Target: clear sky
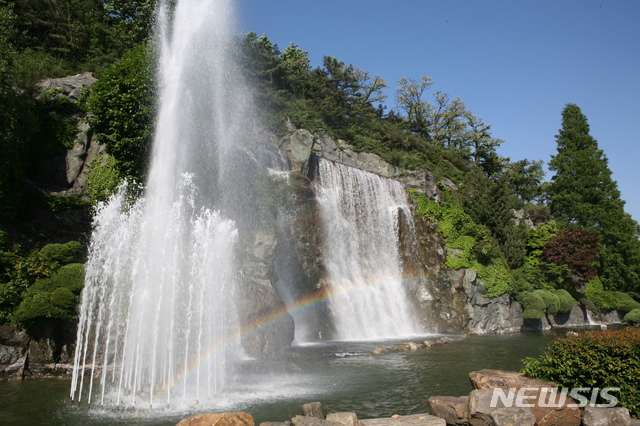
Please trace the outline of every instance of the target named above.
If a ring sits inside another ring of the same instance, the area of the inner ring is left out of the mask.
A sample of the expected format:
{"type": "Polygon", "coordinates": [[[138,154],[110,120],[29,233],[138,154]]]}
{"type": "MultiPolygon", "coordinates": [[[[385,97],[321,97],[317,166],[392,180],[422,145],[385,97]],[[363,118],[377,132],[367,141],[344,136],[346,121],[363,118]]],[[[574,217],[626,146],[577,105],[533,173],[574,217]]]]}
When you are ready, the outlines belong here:
{"type": "Polygon", "coordinates": [[[523,159],[548,161],[556,152],[556,135],[561,125],[561,111],[567,103],[576,103],[589,120],[591,132],[608,159],[610,168],[626,203],[625,210],[640,222],[639,156],[640,147],[640,98],[640,0],[398,0],[394,1],[374,0],[240,0],[239,31],[264,34],[282,50],[291,42],[308,52],[313,67],[321,66],[323,56],[328,55],[385,79],[390,87],[385,105],[393,109],[396,83],[403,76],[418,79],[425,74],[434,79],[432,91],[439,90],[461,98],[469,110],[491,125],[493,137],[506,140],[497,152],[513,161],[523,159]]]}

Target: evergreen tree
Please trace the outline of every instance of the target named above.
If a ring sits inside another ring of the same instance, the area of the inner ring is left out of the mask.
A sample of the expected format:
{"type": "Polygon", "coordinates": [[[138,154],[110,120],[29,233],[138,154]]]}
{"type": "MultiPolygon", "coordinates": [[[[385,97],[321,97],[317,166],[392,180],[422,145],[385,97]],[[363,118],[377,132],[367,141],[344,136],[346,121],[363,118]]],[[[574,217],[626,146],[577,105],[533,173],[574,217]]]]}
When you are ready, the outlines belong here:
{"type": "Polygon", "coordinates": [[[612,180],[607,159],[595,140],[589,133],[589,127],[586,117],[576,104],[568,104],[564,109],[562,115],[562,127],[557,137],[557,155],[553,156],[549,164],[550,170],[556,172],[549,187],[549,197],[552,214],[570,226],[575,226],[593,231],[598,237],[601,245],[598,274],[607,289],[628,289],[637,288],[640,277],[640,243],[638,239],[637,224],[624,211],[624,202],[620,198],[620,193],[616,182],[612,180]]]}

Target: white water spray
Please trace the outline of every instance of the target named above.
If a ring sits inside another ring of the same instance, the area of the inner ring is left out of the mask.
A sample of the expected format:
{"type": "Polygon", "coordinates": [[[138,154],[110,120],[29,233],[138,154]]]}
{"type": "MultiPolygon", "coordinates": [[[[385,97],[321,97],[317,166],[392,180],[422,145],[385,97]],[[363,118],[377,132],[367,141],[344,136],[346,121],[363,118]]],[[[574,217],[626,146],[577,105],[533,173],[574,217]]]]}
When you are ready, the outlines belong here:
{"type": "Polygon", "coordinates": [[[327,270],[331,296],[328,303],[337,333],[337,339],[353,340],[400,337],[422,334],[403,284],[401,260],[399,250],[399,231],[400,211],[404,211],[404,217],[412,217],[406,192],[399,182],[324,159],[319,159],[315,185],[323,227],[324,241],[322,251],[327,270]]]}
{"type": "Polygon", "coordinates": [[[233,57],[233,17],[231,0],[180,0],[170,14],[165,4],[159,7],[158,39],[160,46],[159,71],[159,109],[148,180],[144,196],[135,202],[128,201],[125,188],[97,209],[86,269],[86,279],[79,322],[71,392],[72,400],[108,406],[147,406],[175,404],[176,400],[191,403],[219,394],[230,383],[233,366],[241,354],[235,338],[238,334],[235,305],[236,282],[233,250],[241,224],[226,217],[239,180],[230,157],[232,151],[252,138],[251,107],[233,57]]]}

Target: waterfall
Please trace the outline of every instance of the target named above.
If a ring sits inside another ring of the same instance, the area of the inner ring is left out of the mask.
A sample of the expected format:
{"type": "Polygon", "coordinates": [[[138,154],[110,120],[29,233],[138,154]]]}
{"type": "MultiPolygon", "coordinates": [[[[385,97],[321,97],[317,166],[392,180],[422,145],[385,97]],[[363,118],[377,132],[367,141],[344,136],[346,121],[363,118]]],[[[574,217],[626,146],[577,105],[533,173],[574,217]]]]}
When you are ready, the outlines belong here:
{"type": "Polygon", "coordinates": [[[399,229],[401,217],[412,218],[406,192],[400,183],[374,174],[319,158],[314,182],[323,228],[323,256],[326,268],[330,297],[328,301],[338,340],[353,340],[399,337],[421,334],[421,330],[403,284],[403,273],[399,248],[399,229]]]}
{"type": "Polygon", "coordinates": [[[234,214],[240,210],[237,193],[241,193],[247,167],[238,166],[237,161],[246,141],[256,140],[249,94],[241,79],[234,56],[233,0],[179,0],[172,11],[162,1],[158,8],[157,40],[159,48],[159,107],[148,178],[143,196],[134,201],[125,187],[98,208],[94,218],[77,338],[71,393],[72,400],[107,406],[143,406],[170,405],[181,401],[192,403],[219,394],[232,382],[234,366],[243,353],[238,342],[239,330],[236,312],[236,267],[234,263],[234,249],[239,233],[248,226],[246,217],[234,214]]]}

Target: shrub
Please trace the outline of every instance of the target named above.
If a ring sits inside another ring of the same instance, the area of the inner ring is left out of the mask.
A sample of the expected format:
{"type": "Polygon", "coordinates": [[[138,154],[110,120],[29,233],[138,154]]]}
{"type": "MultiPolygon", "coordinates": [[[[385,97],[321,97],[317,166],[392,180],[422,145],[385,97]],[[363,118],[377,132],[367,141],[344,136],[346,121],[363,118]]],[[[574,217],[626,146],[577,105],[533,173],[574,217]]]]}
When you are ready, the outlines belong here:
{"type": "Polygon", "coordinates": [[[40,250],[41,255],[50,261],[54,261],[63,264],[71,263],[75,260],[77,261],[81,255],[83,250],[82,245],[76,241],[70,241],[64,244],[48,244],[40,250]]]}
{"type": "Polygon", "coordinates": [[[513,277],[505,261],[501,259],[497,259],[496,262],[488,266],[476,265],[478,272],[478,277],[482,280],[488,291],[487,297],[497,297],[512,290],[513,277]]]}
{"type": "Polygon", "coordinates": [[[629,295],[626,293],[620,292],[616,292],[615,295],[618,301],[618,308],[624,312],[630,312],[634,310],[640,310],[640,303],[635,300],[629,295]]]}
{"type": "Polygon", "coordinates": [[[617,309],[619,303],[615,293],[608,291],[596,289],[588,289],[583,292],[584,296],[588,298],[595,306],[598,309],[617,309]]]}
{"type": "Polygon", "coordinates": [[[556,315],[559,310],[560,301],[558,297],[550,292],[545,290],[535,290],[532,294],[539,296],[543,300],[546,312],[551,315],[556,315]]]}
{"type": "Polygon", "coordinates": [[[525,309],[522,315],[524,319],[540,319],[544,317],[544,313],[542,310],[534,309],[525,309]]]}
{"type": "Polygon", "coordinates": [[[524,310],[534,310],[542,312],[546,311],[545,310],[545,303],[543,299],[539,295],[532,293],[526,293],[520,298],[520,302],[523,306],[524,310]]]}
{"type": "Polygon", "coordinates": [[[573,308],[573,306],[578,305],[578,302],[573,298],[569,292],[563,289],[554,290],[554,294],[558,297],[559,301],[559,305],[558,312],[561,313],[570,313],[573,308]]]}
{"type": "Polygon", "coordinates": [[[74,263],[63,266],[50,277],[37,280],[30,288],[29,291],[40,291],[51,292],[58,288],[65,288],[77,295],[80,293],[84,284],[84,265],[79,263],[74,263]]]}
{"type": "Polygon", "coordinates": [[[562,387],[572,388],[585,387],[620,387],[619,401],[621,405],[629,409],[632,416],[637,417],[640,413],[640,328],[626,328],[621,330],[609,331],[587,331],[575,336],[570,336],[553,340],[539,358],[527,358],[523,360],[525,367],[522,371],[528,376],[540,379],[553,381],[562,387]]]}
{"type": "Polygon", "coordinates": [[[74,320],[76,313],[76,307],[83,284],[84,278],[84,265],[76,263],[63,266],[50,277],[37,280],[28,290],[12,317],[14,324],[18,326],[29,328],[46,319],[54,319],[66,321],[74,320]]]}
{"type": "Polygon", "coordinates": [[[640,323],[640,309],[634,309],[626,314],[623,319],[623,322],[628,324],[631,325],[639,325],[640,323]]]}

